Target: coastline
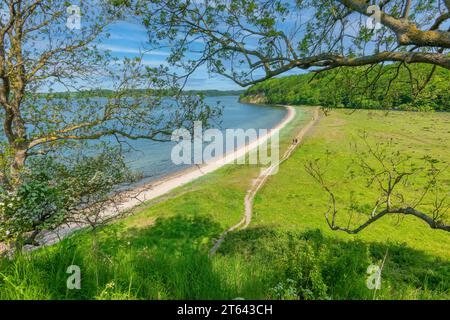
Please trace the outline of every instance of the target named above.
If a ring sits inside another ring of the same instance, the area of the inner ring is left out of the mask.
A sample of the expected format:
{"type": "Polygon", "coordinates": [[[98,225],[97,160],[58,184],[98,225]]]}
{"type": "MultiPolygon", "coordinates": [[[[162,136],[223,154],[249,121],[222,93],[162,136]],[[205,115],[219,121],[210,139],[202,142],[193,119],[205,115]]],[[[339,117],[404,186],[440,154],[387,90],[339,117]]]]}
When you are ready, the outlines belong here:
{"type": "MultiPolygon", "coordinates": [[[[232,162],[244,156],[249,152],[264,143],[288,124],[295,117],[296,111],[292,106],[281,106],[287,108],[287,113],[279,123],[266,134],[247,144],[227,153],[223,156],[218,157],[207,163],[199,166],[193,166],[170,174],[153,181],[120,192],[113,196],[113,204],[103,211],[99,220],[107,220],[116,218],[128,212],[134,208],[147,201],[153,200],[170,192],[177,188],[187,184],[232,162]]],[[[38,239],[41,245],[50,245],[58,242],[75,231],[88,226],[88,223],[71,223],[54,230],[43,233],[38,239]]]]}
{"type": "MultiPolygon", "coordinates": [[[[208,163],[197,166],[192,166],[169,174],[155,180],[132,188],[124,191],[123,193],[138,192],[142,193],[142,202],[154,199],[178,187],[193,181],[200,177],[212,172],[240,158],[272,137],[275,132],[279,131],[283,128],[292,120],[295,115],[295,109],[290,106],[282,106],[287,109],[287,113],[277,125],[271,129],[269,133],[247,144],[240,147],[234,151],[230,151],[223,156],[214,159],[208,163]],[[143,192],[141,191],[148,191],[149,193],[143,192]]],[[[123,209],[130,209],[135,206],[128,202],[123,204],[123,209]]]]}

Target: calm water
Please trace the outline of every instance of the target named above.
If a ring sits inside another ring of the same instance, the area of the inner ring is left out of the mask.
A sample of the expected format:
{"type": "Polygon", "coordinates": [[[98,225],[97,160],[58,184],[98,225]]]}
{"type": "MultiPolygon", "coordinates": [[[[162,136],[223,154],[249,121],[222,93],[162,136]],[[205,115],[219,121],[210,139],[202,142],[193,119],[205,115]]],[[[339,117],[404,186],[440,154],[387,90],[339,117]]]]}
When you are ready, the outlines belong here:
{"type": "MultiPolygon", "coordinates": [[[[249,104],[239,103],[237,95],[230,97],[208,97],[204,100],[212,106],[219,100],[223,108],[223,112],[219,129],[223,131],[229,128],[234,129],[240,128],[245,129],[253,128],[258,129],[268,129],[272,128],[283,119],[287,112],[285,108],[269,106],[257,106],[249,104]]],[[[135,150],[126,155],[126,161],[131,168],[142,173],[145,177],[143,182],[147,182],[182,169],[189,167],[189,165],[176,165],[171,162],[171,151],[176,142],[158,142],[143,140],[130,141],[135,150]]]]}

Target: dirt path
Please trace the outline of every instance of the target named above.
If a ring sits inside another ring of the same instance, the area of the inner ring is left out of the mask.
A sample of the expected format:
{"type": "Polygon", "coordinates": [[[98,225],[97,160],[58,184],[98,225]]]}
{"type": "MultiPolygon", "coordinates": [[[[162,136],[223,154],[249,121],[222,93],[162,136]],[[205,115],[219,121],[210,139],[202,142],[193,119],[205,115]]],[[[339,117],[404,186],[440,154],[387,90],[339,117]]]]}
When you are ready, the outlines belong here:
{"type": "Polygon", "coordinates": [[[290,145],[283,155],[279,162],[267,168],[262,170],[258,177],[254,179],[252,184],[246,195],[244,200],[245,214],[241,221],[224,231],[209,252],[210,255],[214,255],[219,247],[224,241],[227,234],[240,228],[242,230],[247,228],[251,221],[252,216],[254,199],[259,190],[263,187],[271,173],[280,165],[290,157],[293,152],[297,148],[304,137],[309,131],[319,120],[319,107],[317,107],[314,112],[313,118],[309,121],[307,125],[302,128],[295,138],[297,142],[290,145]]]}

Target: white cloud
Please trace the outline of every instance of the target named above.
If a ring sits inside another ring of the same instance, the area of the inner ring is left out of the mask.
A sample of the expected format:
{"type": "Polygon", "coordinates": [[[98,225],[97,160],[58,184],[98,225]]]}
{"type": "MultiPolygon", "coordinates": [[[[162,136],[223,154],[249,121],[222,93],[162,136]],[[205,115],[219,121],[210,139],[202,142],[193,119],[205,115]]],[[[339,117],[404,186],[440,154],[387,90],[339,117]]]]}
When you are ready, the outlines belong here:
{"type": "Polygon", "coordinates": [[[152,55],[165,56],[169,56],[170,52],[163,51],[159,50],[141,50],[138,48],[134,48],[116,45],[102,44],[101,44],[97,46],[97,48],[103,50],[107,51],[106,50],[110,51],[114,53],[128,53],[135,54],[152,55]]]}

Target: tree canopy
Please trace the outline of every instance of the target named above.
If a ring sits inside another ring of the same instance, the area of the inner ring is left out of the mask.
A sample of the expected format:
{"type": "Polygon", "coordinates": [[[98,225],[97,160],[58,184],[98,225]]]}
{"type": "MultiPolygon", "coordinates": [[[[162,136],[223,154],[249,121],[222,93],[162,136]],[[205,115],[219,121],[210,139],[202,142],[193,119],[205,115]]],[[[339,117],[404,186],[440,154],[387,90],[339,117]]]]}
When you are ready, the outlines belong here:
{"type": "Polygon", "coordinates": [[[250,85],[296,69],[303,69],[319,71],[332,69],[343,66],[351,67],[398,62],[404,64],[425,63],[450,69],[450,34],[449,30],[450,0],[386,0],[382,1],[354,0],[299,0],[295,1],[271,0],[224,0],[190,1],[159,0],[155,1],[136,1],[135,6],[149,29],[152,39],[172,39],[172,62],[187,68],[189,73],[200,65],[206,63],[211,71],[229,78],[242,86],[250,85]],[[198,51],[198,58],[183,59],[187,51],[198,51]]]}

